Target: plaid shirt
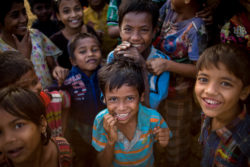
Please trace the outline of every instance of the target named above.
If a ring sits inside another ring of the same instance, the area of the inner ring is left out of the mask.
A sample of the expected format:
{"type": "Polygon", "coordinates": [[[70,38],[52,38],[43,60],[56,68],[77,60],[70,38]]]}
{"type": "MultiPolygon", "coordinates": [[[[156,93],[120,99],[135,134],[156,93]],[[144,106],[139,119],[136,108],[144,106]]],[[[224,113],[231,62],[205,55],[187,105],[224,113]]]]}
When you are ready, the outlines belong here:
{"type": "Polygon", "coordinates": [[[211,132],[211,125],[212,119],[208,117],[205,117],[200,136],[199,141],[204,146],[203,151],[203,156],[201,164],[202,167],[248,167],[250,160],[250,117],[245,110],[239,114],[237,118],[232,121],[231,123],[226,126],[211,132]]]}

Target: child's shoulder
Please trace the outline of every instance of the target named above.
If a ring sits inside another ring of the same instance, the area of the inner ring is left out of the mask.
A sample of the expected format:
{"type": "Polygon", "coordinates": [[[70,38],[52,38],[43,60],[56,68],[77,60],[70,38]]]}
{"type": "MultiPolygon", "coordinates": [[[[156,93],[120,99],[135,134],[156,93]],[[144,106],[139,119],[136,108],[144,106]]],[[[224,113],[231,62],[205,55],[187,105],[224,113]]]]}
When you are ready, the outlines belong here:
{"type": "Polygon", "coordinates": [[[139,111],[139,112],[138,116],[141,117],[148,119],[146,120],[151,120],[153,118],[157,119],[161,119],[161,115],[160,114],[157,110],[150,108],[149,108],[145,106],[140,104],[139,111]]]}
{"type": "Polygon", "coordinates": [[[153,58],[159,58],[168,59],[169,61],[170,57],[168,56],[158,49],[157,49],[152,45],[150,54],[148,58],[148,59],[153,58]]]}
{"type": "Polygon", "coordinates": [[[103,121],[104,116],[109,113],[107,108],[105,109],[104,109],[97,114],[95,118],[95,122],[101,123],[99,122],[103,121]]]}

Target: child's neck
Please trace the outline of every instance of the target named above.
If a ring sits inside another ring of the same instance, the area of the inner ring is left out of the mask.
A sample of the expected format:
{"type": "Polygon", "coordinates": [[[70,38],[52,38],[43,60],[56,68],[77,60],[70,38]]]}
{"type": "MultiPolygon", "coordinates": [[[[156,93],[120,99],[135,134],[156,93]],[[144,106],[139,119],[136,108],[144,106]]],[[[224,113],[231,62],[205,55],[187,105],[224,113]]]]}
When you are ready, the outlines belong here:
{"type": "Polygon", "coordinates": [[[179,22],[190,19],[196,16],[196,13],[199,9],[198,5],[194,4],[191,4],[187,5],[181,9],[180,9],[177,11],[175,12],[179,14],[178,15],[176,19],[176,22],[179,22]]]}
{"type": "Polygon", "coordinates": [[[66,39],[70,40],[76,35],[81,32],[82,26],[79,27],[74,29],[66,27],[62,30],[62,32],[66,39]]]}
{"type": "Polygon", "coordinates": [[[58,164],[57,155],[57,153],[58,155],[56,146],[51,140],[46,146],[42,145],[40,145],[37,149],[32,155],[32,157],[30,157],[30,161],[27,161],[21,164],[14,164],[15,167],[42,167],[53,166],[57,166],[58,164]]]}
{"type": "Polygon", "coordinates": [[[227,112],[227,114],[223,114],[223,116],[219,117],[215,117],[212,119],[211,130],[216,130],[226,126],[231,122],[240,114],[241,110],[240,106],[238,104],[235,108],[227,112]]]}
{"type": "Polygon", "coordinates": [[[137,123],[137,117],[134,117],[136,118],[132,120],[125,125],[123,124],[118,124],[118,129],[125,135],[123,136],[127,136],[125,137],[130,141],[132,140],[136,131],[137,123]]]}
{"type": "Polygon", "coordinates": [[[1,36],[2,40],[7,44],[16,49],[17,49],[16,46],[14,39],[12,35],[12,34],[7,33],[3,32],[2,31],[1,36]]]}

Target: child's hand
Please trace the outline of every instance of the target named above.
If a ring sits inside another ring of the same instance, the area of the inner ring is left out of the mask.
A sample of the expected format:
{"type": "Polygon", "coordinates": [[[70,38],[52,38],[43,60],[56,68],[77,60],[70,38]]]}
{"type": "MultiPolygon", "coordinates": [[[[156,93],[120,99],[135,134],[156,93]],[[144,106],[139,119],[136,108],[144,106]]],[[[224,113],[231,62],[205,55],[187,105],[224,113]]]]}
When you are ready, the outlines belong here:
{"type": "Polygon", "coordinates": [[[58,86],[61,86],[67,76],[69,72],[69,70],[65,68],[58,66],[56,66],[53,70],[52,74],[55,79],[57,80],[58,84],[58,86]]]}
{"type": "Polygon", "coordinates": [[[17,50],[21,53],[26,57],[29,59],[30,59],[32,49],[32,45],[30,35],[28,30],[27,30],[24,36],[20,42],[17,37],[13,34],[12,35],[13,39],[14,39],[17,50]]]}
{"type": "Polygon", "coordinates": [[[169,142],[170,135],[170,131],[169,128],[164,128],[156,127],[158,128],[154,128],[153,133],[155,135],[155,139],[157,140],[161,147],[166,147],[169,142]]]}
{"type": "Polygon", "coordinates": [[[147,60],[146,65],[147,68],[149,72],[155,75],[160,75],[162,72],[167,71],[167,62],[168,60],[161,58],[152,58],[154,59],[147,60]]]}
{"type": "Polygon", "coordinates": [[[109,144],[114,145],[118,138],[117,130],[117,126],[115,125],[117,121],[115,117],[114,117],[110,114],[106,114],[104,117],[104,119],[103,126],[108,135],[108,140],[109,144]]]}
{"type": "Polygon", "coordinates": [[[127,42],[128,41],[123,41],[121,45],[120,43],[119,47],[118,45],[114,51],[114,56],[121,55],[126,56],[124,57],[129,57],[133,59],[137,62],[142,63],[144,66],[145,62],[145,61],[141,54],[139,52],[137,48],[132,46],[131,43],[127,42]]]}

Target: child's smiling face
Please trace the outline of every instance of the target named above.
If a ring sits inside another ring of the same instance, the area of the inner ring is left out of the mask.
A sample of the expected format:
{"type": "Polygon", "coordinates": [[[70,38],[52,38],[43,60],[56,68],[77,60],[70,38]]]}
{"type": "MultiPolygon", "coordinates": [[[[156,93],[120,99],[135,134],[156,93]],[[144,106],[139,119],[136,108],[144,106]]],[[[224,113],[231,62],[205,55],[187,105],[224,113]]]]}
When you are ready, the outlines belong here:
{"type": "Polygon", "coordinates": [[[195,91],[197,99],[201,106],[203,111],[207,116],[215,118],[226,119],[240,112],[239,100],[245,100],[245,99],[249,93],[246,88],[243,88],[243,84],[241,80],[236,77],[230,72],[226,68],[222,63],[218,63],[218,68],[212,65],[208,68],[202,68],[198,73],[196,82],[195,87],[195,91]]]}
{"type": "Polygon", "coordinates": [[[139,13],[135,12],[128,12],[123,18],[122,22],[120,26],[120,34],[122,41],[127,41],[131,43],[132,45],[138,49],[139,53],[142,53],[150,48],[152,40],[155,34],[155,30],[153,29],[152,20],[152,16],[150,13],[144,12],[139,13]]]}
{"type": "Polygon", "coordinates": [[[137,121],[137,117],[139,109],[139,104],[140,100],[142,100],[136,87],[134,86],[129,86],[125,84],[120,87],[121,88],[115,89],[114,89],[110,91],[109,88],[105,88],[105,100],[107,105],[108,111],[109,109],[110,114],[117,118],[118,123],[121,124],[126,124],[132,121],[137,121]]]}
{"type": "Polygon", "coordinates": [[[83,39],[79,39],[76,44],[76,47],[74,51],[74,60],[72,57],[72,64],[78,66],[87,76],[91,76],[91,75],[93,72],[99,65],[101,61],[101,50],[98,42],[96,39],[89,37],[87,37],[83,39]]]}
{"type": "Polygon", "coordinates": [[[33,9],[32,7],[32,12],[37,16],[40,21],[44,22],[49,21],[52,14],[52,5],[49,3],[39,3],[41,2],[34,4],[33,9]]]}
{"type": "Polygon", "coordinates": [[[32,159],[36,153],[37,149],[42,146],[41,138],[42,128],[43,127],[38,126],[32,122],[12,115],[5,111],[4,109],[0,108],[0,119],[1,117],[0,126],[0,149],[15,165],[26,162],[32,160],[32,159]]]}
{"type": "Polygon", "coordinates": [[[4,19],[4,22],[2,26],[2,30],[4,33],[13,34],[20,36],[24,36],[27,30],[28,17],[27,16],[25,8],[23,3],[13,3],[11,10],[7,13],[4,19]]]}
{"type": "Polygon", "coordinates": [[[79,1],[80,0],[62,0],[59,5],[59,13],[57,13],[57,18],[68,28],[73,29],[81,27],[81,26],[83,22],[83,12],[82,7],[79,1]]]}

